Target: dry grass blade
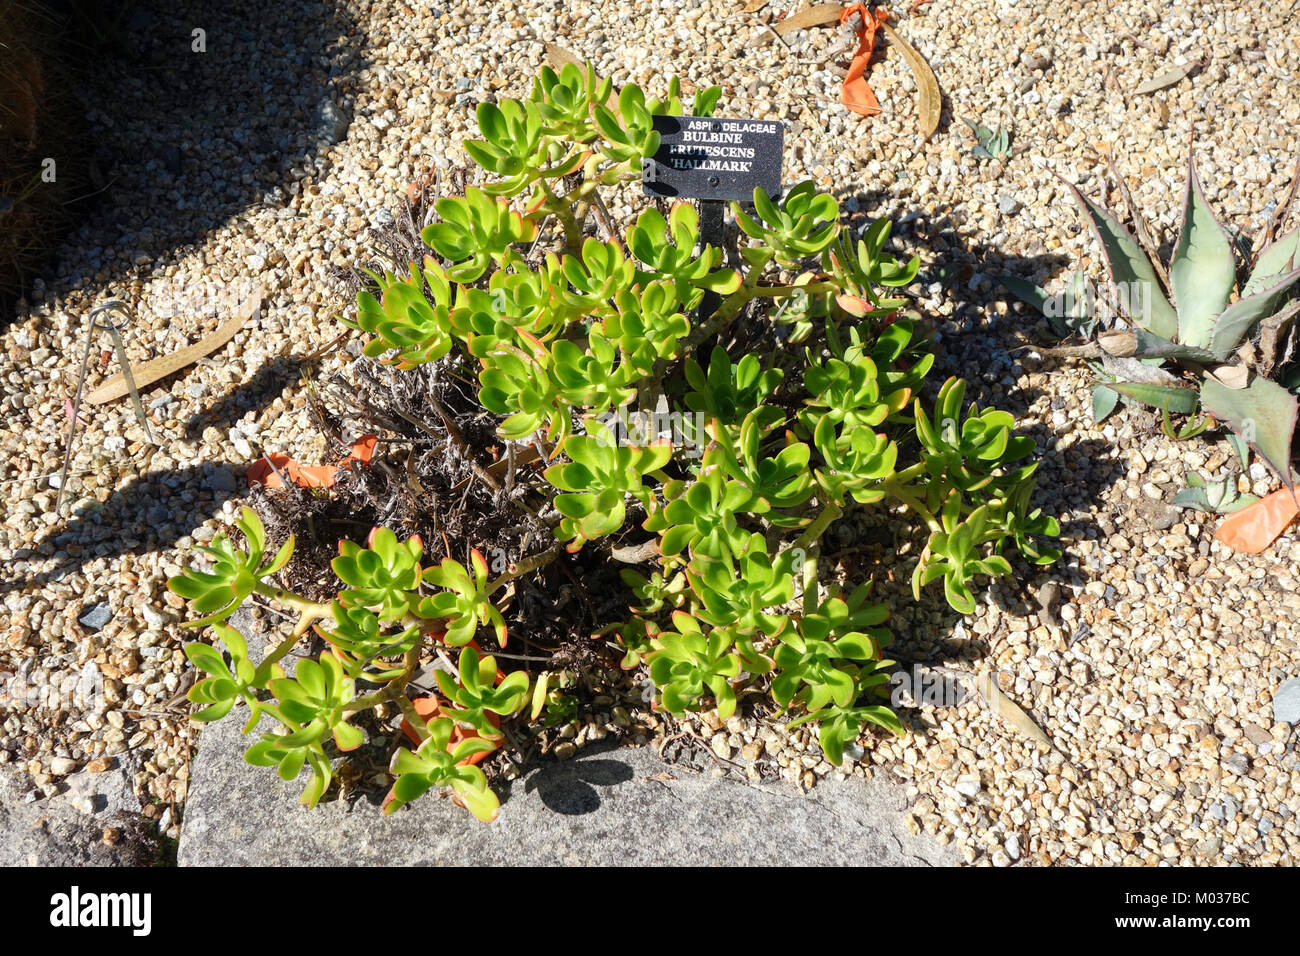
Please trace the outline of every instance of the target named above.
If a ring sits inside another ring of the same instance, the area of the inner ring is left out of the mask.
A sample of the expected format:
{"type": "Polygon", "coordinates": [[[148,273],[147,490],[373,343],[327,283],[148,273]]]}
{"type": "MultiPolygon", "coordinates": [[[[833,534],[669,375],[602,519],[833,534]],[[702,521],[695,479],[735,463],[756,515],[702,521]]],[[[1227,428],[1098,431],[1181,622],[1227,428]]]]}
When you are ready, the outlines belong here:
{"type": "Polygon", "coordinates": [[[995,672],[986,672],[975,676],[975,687],[991,710],[1019,733],[1054,750],[1056,746],[1047,735],[1029,716],[1026,712],[999,688],[995,672]]]}
{"type": "MultiPolygon", "coordinates": [[[[211,334],[193,345],[130,370],[138,388],[143,388],[182,369],[226,344],[258,310],[261,302],[261,293],[258,289],[243,303],[233,316],[211,334]]],[[[100,404],[116,400],[128,394],[129,384],[125,374],[118,374],[85,397],[85,401],[91,404],[100,404]]]]}
{"type": "Polygon", "coordinates": [[[1182,66],[1175,67],[1141,84],[1132,90],[1132,95],[1136,96],[1150,94],[1174,85],[1178,83],[1189,75],[1193,70],[1202,65],[1200,61],[1194,61],[1182,66]]]}
{"type": "Polygon", "coordinates": [[[887,23],[881,25],[889,41],[897,45],[917,81],[919,94],[918,117],[922,142],[927,142],[937,130],[939,125],[942,105],[942,96],[935,75],[927,62],[915,48],[887,23]]]}

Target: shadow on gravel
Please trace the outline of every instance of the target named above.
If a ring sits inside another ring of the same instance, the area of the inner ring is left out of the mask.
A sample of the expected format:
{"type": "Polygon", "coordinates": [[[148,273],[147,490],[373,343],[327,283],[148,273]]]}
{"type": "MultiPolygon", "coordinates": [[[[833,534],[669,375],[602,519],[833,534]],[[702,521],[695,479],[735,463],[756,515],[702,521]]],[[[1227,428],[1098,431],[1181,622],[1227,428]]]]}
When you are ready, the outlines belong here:
{"type": "Polygon", "coordinates": [[[251,411],[259,412],[278,397],[303,368],[303,362],[291,356],[276,356],[263,363],[250,378],[237,384],[205,406],[199,407],[186,419],[185,434],[192,439],[198,439],[209,426],[225,429],[251,411]]]}
{"type": "Polygon", "coordinates": [[[85,564],[101,558],[111,560],[123,554],[141,554],[165,549],[196,529],[229,498],[244,493],[243,483],[229,466],[217,463],[206,463],[178,469],[164,470],[133,477],[114,490],[105,501],[70,514],[63,522],[51,528],[31,547],[16,550],[9,564],[10,573],[0,580],[0,594],[16,591],[22,592],[73,572],[85,564]],[[30,576],[23,573],[23,562],[43,562],[61,551],[63,557],[53,566],[30,576]]]}
{"type": "MultiPolygon", "coordinates": [[[[630,781],[635,774],[627,763],[607,756],[620,749],[617,742],[611,741],[584,748],[580,756],[572,760],[558,761],[553,759],[532,761],[524,765],[522,781],[525,793],[537,792],[544,805],[554,812],[565,815],[580,815],[594,812],[602,805],[598,788],[612,786],[630,781]]],[[[511,789],[517,781],[500,790],[503,805],[508,801],[511,789]]]]}
{"type": "MultiPolygon", "coordinates": [[[[207,233],[252,207],[282,207],[301,186],[294,173],[319,162],[322,153],[347,133],[355,76],[368,65],[360,52],[365,35],[343,3],[269,3],[262,0],[231,0],[218,4],[196,0],[136,0],[98,39],[92,67],[82,75],[77,91],[94,151],[98,196],[79,211],[82,218],[57,254],[63,267],[50,263],[43,270],[47,298],[88,286],[128,300],[135,292],[119,285],[135,264],[168,258],[174,251],[203,241],[207,233]]],[[[233,277],[220,275],[217,262],[206,263],[217,281],[233,277]]],[[[242,270],[245,263],[224,264],[242,270]]]]}
{"type": "MultiPolygon", "coordinates": [[[[1052,341],[1044,320],[1011,297],[993,277],[1005,273],[1046,285],[1073,265],[1067,257],[1049,252],[1038,243],[1021,256],[976,237],[984,232],[967,223],[969,213],[952,206],[928,217],[908,212],[895,220],[892,244],[895,252],[920,255],[921,269],[911,293],[925,295],[937,282],[953,305],[952,315],[935,320],[939,337],[934,370],[927,379],[924,397],[932,399],[946,378],[955,375],[967,380],[966,401],[1005,409],[1021,420],[1044,396],[1043,389],[1018,387],[1013,383],[1025,373],[1055,374],[1053,366],[1022,358],[1024,344],[1052,341]],[[1007,314],[999,315],[992,306],[1001,299],[1009,303],[1007,314]]],[[[883,521],[876,526],[846,530],[843,553],[886,571],[875,592],[897,609],[895,640],[888,651],[904,670],[912,666],[981,661],[988,653],[984,640],[968,631],[962,618],[927,588],[919,605],[912,600],[909,577],[922,543],[894,540],[894,531],[883,521]]],[[[1061,398],[1052,397],[1047,421],[1021,426],[1018,432],[1035,440],[1039,469],[1033,504],[1058,516],[1063,540],[1096,537],[1099,533],[1093,521],[1068,517],[1089,511],[1126,472],[1123,462],[1112,460],[1113,447],[1105,442],[1086,438],[1058,451],[1059,433],[1050,426],[1050,412],[1066,408],[1061,398]]],[[[1044,584],[1078,573],[1068,552],[1059,564],[1034,567],[1012,555],[1013,576],[998,580],[987,595],[1007,615],[1024,618],[1041,615],[1038,594],[1044,584]]],[[[894,198],[883,192],[846,191],[838,197],[853,229],[863,231],[894,198]]],[[[902,707],[900,716],[921,726],[921,711],[902,707]]]]}

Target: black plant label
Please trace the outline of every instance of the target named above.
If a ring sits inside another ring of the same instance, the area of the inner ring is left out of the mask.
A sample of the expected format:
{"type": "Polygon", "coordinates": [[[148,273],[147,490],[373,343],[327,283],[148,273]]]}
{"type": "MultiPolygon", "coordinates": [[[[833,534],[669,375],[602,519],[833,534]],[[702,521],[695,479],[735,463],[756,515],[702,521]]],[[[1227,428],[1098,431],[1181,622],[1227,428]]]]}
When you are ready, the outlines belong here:
{"type": "Polygon", "coordinates": [[[778,121],[706,117],[665,116],[655,115],[652,121],[661,138],[657,152],[643,161],[643,190],[650,195],[667,198],[688,198],[713,201],[751,200],[755,187],[761,187],[772,197],[780,196],[784,126],[778,121]]]}

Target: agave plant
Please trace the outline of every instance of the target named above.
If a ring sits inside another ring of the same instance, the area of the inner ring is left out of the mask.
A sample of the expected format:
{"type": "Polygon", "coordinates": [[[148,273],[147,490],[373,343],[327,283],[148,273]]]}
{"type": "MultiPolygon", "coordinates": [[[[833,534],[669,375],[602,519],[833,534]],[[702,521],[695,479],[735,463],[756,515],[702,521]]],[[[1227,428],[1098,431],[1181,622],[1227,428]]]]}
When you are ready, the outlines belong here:
{"type": "MultiPolygon", "coordinates": [[[[1091,322],[1089,346],[1061,351],[1097,360],[1102,379],[1094,395],[1094,408],[1102,418],[1121,396],[1168,412],[1192,414],[1201,408],[1228,425],[1239,441],[1253,449],[1291,487],[1293,480],[1290,465],[1300,383],[1284,374],[1294,347],[1292,324],[1300,303],[1287,301],[1300,276],[1300,228],[1264,245],[1251,263],[1239,266],[1231,238],[1207,202],[1196,171],[1194,159],[1190,159],[1179,234],[1168,266],[1163,262],[1138,211],[1130,205],[1137,237],[1113,214],[1070,187],[1103,250],[1126,327],[1099,329],[1091,322]]],[[[1017,296],[1042,310],[1051,300],[1041,288],[1008,276],[1003,283],[1017,296]]],[[[1076,295],[1075,300],[1075,308],[1067,307],[1067,324],[1083,332],[1076,295]]]]}

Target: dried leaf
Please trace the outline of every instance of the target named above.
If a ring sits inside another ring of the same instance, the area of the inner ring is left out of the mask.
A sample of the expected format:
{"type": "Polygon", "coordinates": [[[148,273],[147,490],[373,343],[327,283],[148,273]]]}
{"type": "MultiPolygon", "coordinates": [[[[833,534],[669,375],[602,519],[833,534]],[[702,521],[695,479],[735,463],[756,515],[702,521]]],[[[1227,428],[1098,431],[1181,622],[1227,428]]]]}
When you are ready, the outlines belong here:
{"type": "MultiPolygon", "coordinates": [[[[241,305],[234,315],[211,334],[193,345],[131,369],[137,388],[141,389],[184,368],[225,345],[257,311],[261,302],[261,290],[256,290],[241,305]]],[[[100,404],[116,400],[128,394],[129,388],[125,374],[118,374],[84,397],[87,403],[100,404]]]]}
{"type": "Polygon", "coordinates": [[[1207,374],[1227,388],[1236,390],[1243,389],[1248,385],[1250,377],[1250,368],[1244,364],[1225,364],[1205,369],[1207,374]]]}
{"type": "MultiPolygon", "coordinates": [[[[541,455],[535,446],[529,444],[517,446],[515,463],[517,468],[528,465],[540,459],[541,455]]],[[[485,469],[492,477],[501,478],[507,473],[509,465],[509,459],[503,455],[485,469]]]]}
{"type": "Polygon", "coordinates": [[[354,442],[348,455],[337,465],[305,466],[285,454],[273,452],[254,463],[246,472],[246,480],[249,486],[263,485],[272,489],[283,487],[282,475],[301,487],[310,488],[322,488],[334,486],[339,470],[350,466],[353,462],[364,465],[371,461],[378,439],[375,434],[367,434],[354,442]]]}
{"type": "Polygon", "coordinates": [[[1100,356],[1104,369],[1109,373],[1121,379],[1140,384],[1163,385],[1175,384],[1180,380],[1167,370],[1157,365],[1148,365],[1137,359],[1114,357],[1103,351],[1100,356]]]}
{"type": "Polygon", "coordinates": [[[1131,93],[1135,96],[1149,94],[1174,85],[1188,76],[1201,63],[1197,61],[1173,68],[1137,86],[1131,93]]]}
{"type": "Polygon", "coordinates": [[[911,44],[901,37],[889,24],[885,23],[882,28],[890,42],[897,44],[909,66],[916,78],[919,92],[918,115],[922,142],[927,142],[937,129],[940,121],[942,98],[936,77],[926,61],[911,44]]]}
{"type": "Polygon", "coordinates": [[[573,65],[581,68],[586,66],[582,60],[569,50],[552,43],[545,43],[545,50],[551,65],[557,71],[566,65],[573,65]]]}
{"type": "Polygon", "coordinates": [[[1098,343],[1105,352],[1112,356],[1123,358],[1133,357],[1137,351],[1137,337],[1132,331],[1115,330],[1098,333],[1097,339],[1098,343]]]}
{"type": "Polygon", "coordinates": [[[1015,730],[1024,736],[1055,750],[1055,746],[1049,737],[1029,716],[1023,709],[1006,695],[997,684],[996,674],[992,672],[975,675],[975,686],[991,710],[998,715],[1015,730]]]}
{"type": "Polygon", "coordinates": [[[771,25],[772,31],[782,37],[789,33],[799,29],[828,24],[839,20],[842,8],[839,4],[831,3],[817,5],[801,10],[782,20],[771,25]]]}

